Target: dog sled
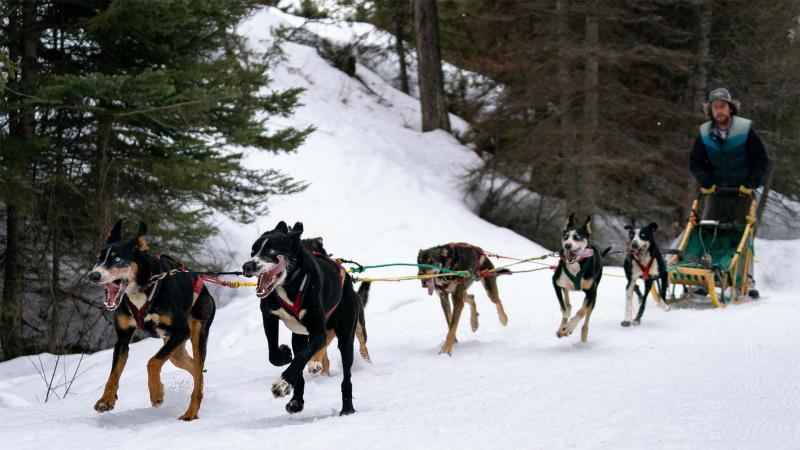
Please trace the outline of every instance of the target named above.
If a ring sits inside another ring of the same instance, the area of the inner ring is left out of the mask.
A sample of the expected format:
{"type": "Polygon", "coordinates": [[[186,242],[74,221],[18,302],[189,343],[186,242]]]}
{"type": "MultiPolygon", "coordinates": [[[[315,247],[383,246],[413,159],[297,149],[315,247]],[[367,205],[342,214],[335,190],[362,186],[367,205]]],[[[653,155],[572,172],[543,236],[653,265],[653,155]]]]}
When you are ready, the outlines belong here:
{"type": "MultiPolygon", "coordinates": [[[[669,279],[673,286],[680,284],[686,287],[699,286],[698,292],[706,291],[713,307],[720,307],[749,296],[750,279],[751,275],[750,270],[754,255],[754,240],[756,228],[756,215],[757,205],[754,197],[750,194],[750,204],[748,212],[743,222],[726,222],[718,220],[701,220],[702,215],[699,211],[699,197],[693,201],[689,218],[677,251],[671,250],[672,255],[667,262],[669,279]]],[[[712,195],[741,195],[737,188],[719,188],[712,195]]],[[[684,297],[688,297],[692,288],[684,290],[684,297]]],[[[671,301],[681,301],[674,298],[674,289],[671,301]]]]}

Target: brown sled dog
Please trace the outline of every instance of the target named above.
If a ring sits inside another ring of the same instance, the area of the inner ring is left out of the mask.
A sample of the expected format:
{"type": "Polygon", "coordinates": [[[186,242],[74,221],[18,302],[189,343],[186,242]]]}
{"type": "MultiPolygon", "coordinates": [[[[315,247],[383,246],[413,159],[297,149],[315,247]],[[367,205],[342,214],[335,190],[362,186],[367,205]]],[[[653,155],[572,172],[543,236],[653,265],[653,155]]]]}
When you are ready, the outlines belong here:
{"type": "MultiPolygon", "coordinates": [[[[422,264],[438,266],[455,271],[466,271],[474,274],[485,273],[480,279],[490,299],[496,306],[500,323],[505,326],[508,320],[500,299],[496,282],[497,275],[509,273],[508,269],[487,273],[495,268],[483,250],[478,247],[464,243],[451,243],[418,251],[418,264],[422,264]]],[[[422,286],[428,289],[429,296],[433,294],[434,290],[438,293],[448,328],[448,333],[440,352],[452,355],[452,347],[457,340],[456,333],[461,313],[465,302],[469,304],[471,308],[470,322],[473,333],[478,327],[478,314],[473,295],[466,293],[474,280],[473,278],[452,276],[431,278],[422,280],[422,286]],[[448,295],[452,296],[452,312],[451,307],[448,295]]],[[[419,267],[419,275],[436,275],[443,271],[433,268],[419,267]]]]}

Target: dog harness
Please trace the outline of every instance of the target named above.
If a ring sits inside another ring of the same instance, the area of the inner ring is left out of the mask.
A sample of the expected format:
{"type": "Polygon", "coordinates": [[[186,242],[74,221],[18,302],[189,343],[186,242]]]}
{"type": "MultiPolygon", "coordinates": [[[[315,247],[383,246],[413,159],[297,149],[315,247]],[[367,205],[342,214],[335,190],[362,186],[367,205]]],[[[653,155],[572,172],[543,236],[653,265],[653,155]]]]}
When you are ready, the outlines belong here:
{"type": "MultiPolygon", "coordinates": [[[[148,288],[151,289],[146,301],[141,308],[137,308],[129,299],[127,304],[130,314],[135,317],[137,329],[144,332],[144,317],[150,312],[151,301],[158,289],[158,286],[161,280],[160,279],[151,284],[149,283],[141,288],[139,292],[145,292],[148,288]]],[[[204,281],[202,277],[198,276],[192,279],[193,299],[193,304],[199,296],[202,291],[204,285],[204,281]]],[[[159,263],[162,264],[162,257],[166,260],[177,263],[179,272],[183,272],[187,269],[182,263],[178,263],[172,258],[166,255],[154,256],[159,263]]]]}
{"type": "Polygon", "coordinates": [[[642,265],[640,261],[640,260],[634,258],[634,260],[639,267],[642,271],[644,280],[648,280],[650,277],[649,272],[655,259],[655,258],[651,256],[649,261],[646,265],[642,265]]]}
{"type": "MultiPolygon", "coordinates": [[[[294,301],[292,304],[278,295],[280,305],[298,319],[300,319],[300,313],[307,286],[308,274],[305,274],[302,281],[299,289],[295,295],[294,301]]],[[[317,252],[313,252],[313,256],[324,259],[333,264],[338,269],[338,273],[340,284],[340,288],[343,287],[346,276],[346,270],[339,261],[332,260],[326,255],[317,252]]],[[[336,303],[327,311],[325,313],[325,318],[328,319],[335,311],[338,307],[341,301],[341,295],[336,303]]]]}
{"type": "Polygon", "coordinates": [[[580,285],[583,274],[588,267],[587,260],[590,264],[592,257],[596,254],[600,254],[595,244],[590,243],[588,248],[591,251],[579,257],[574,261],[579,263],[579,271],[573,276],[568,269],[567,264],[567,260],[562,252],[561,256],[560,256],[563,267],[563,271],[574,285],[575,290],[581,290],[581,285],[580,285]]]}
{"type": "MultiPolygon", "coordinates": [[[[462,242],[446,244],[454,253],[459,249],[472,250],[479,254],[479,265],[481,262],[481,258],[485,258],[486,254],[483,249],[474,245],[462,242]]],[[[451,283],[456,284],[463,282],[468,278],[459,278],[445,277],[439,279],[439,288],[443,290],[447,290],[451,283]]],[[[437,281],[433,281],[435,286],[436,282],[437,281]]],[[[474,270],[477,271],[478,267],[474,270]]]]}

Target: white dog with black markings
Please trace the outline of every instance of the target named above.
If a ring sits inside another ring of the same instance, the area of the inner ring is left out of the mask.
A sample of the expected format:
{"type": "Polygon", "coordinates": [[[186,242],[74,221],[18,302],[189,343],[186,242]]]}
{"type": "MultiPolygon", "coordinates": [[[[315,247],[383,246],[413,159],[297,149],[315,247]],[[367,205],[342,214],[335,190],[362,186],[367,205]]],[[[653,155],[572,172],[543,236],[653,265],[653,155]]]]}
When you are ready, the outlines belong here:
{"type": "Polygon", "coordinates": [[[655,299],[659,307],[665,310],[669,309],[664,301],[668,284],[668,276],[665,263],[660,250],[654,239],[654,234],[657,229],[657,223],[651,223],[645,227],[637,228],[631,225],[626,225],[624,229],[628,230],[630,241],[627,247],[628,253],[624,263],[624,269],[627,280],[625,320],[620,323],[624,327],[628,327],[632,324],[639,325],[644,311],[648,294],[651,290],[653,283],[657,283],[659,298],[655,299]],[[633,318],[633,295],[635,291],[640,301],[639,308],[635,318],[633,318]],[[636,282],[640,279],[644,280],[645,288],[644,293],[640,292],[636,282]]]}

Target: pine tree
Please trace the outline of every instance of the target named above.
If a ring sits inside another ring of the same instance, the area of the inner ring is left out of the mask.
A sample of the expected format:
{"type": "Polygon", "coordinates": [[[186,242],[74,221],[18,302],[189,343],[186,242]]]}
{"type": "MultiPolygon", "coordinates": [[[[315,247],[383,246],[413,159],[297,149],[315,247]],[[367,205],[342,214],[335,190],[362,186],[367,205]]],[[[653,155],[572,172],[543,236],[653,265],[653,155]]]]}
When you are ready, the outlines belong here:
{"type": "MultiPolygon", "coordinates": [[[[298,103],[300,90],[270,91],[267,73],[272,58],[249,49],[233,29],[252,9],[248,0],[214,0],[172,1],[116,0],[90,3],[46,2],[13,2],[4,7],[7,16],[22,14],[22,5],[35,7],[35,29],[48,29],[36,42],[37,83],[11,77],[0,105],[0,120],[13,124],[32,107],[38,119],[31,137],[13,125],[0,130],[0,148],[3,152],[2,203],[6,205],[7,225],[11,226],[15,206],[21,208],[30,239],[23,241],[10,232],[6,237],[6,253],[23,244],[25,254],[44,255],[44,267],[24,296],[46,295],[54,302],[83,297],[75,275],[85,268],[113,222],[120,217],[135,217],[146,221],[159,249],[191,262],[201,252],[205,239],[217,232],[210,219],[215,211],[247,223],[266,211],[268,197],[302,190],[304,185],[277,170],[259,171],[244,167],[242,148],[289,152],[298,147],[311,129],[268,129],[269,117],[289,115],[298,103]],[[24,162],[14,155],[26,155],[24,162]]],[[[21,32],[14,32],[3,43],[15,66],[25,61],[16,51],[25,38],[21,32]]],[[[7,275],[3,292],[14,300],[3,302],[3,314],[24,297],[7,275]]],[[[18,355],[20,348],[5,348],[4,359],[18,355]]]]}

